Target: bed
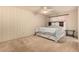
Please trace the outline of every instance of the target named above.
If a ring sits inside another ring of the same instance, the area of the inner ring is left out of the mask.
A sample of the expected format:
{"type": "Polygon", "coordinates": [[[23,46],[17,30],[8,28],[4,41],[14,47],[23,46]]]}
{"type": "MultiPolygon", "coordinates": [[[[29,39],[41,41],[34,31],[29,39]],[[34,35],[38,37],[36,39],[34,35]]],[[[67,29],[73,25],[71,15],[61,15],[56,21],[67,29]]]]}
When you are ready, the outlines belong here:
{"type": "Polygon", "coordinates": [[[63,37],[65,36],[65,31],[62,27],[58,26],[50,26],[46,27],[40,27],[35,30],[37,36],[38,34],[39,36],[47,38],[53,40],[57,42],[59,40],[63,37]]]}

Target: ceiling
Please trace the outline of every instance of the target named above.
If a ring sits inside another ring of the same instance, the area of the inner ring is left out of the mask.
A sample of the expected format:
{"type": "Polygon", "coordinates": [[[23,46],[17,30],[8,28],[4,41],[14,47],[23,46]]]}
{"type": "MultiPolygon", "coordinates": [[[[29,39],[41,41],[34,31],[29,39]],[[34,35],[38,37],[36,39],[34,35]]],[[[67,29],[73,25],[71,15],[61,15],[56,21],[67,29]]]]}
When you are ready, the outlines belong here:
{"type": "MultiPolygon", "coordinates": [[[[51,15],[55,15],[65,13],[68,11],[70,11],[76,9],[78,7],[72,6],[46,6],[50,9],[52,9],[52,11],[46,14],[44,14],[50,16],[51,15]]],[[[38,12],[38,14],[41,8],[40,6],[24,6],[26,7],[21,7],[21,8],[30,10],[30,11],[34,12],[38,12]]]]}

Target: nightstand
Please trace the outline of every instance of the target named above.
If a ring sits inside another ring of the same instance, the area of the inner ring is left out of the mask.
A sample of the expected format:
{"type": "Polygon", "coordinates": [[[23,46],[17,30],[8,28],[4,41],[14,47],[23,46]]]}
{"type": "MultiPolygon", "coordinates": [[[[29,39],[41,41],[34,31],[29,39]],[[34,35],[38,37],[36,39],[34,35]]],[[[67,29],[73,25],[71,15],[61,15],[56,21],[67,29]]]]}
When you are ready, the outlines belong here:
{"type": "Polygon", "coordinates": [[[74,33],[75,35],[75,30],[66,30],[66,36],[76,37],[75,36],[74,33]]]}

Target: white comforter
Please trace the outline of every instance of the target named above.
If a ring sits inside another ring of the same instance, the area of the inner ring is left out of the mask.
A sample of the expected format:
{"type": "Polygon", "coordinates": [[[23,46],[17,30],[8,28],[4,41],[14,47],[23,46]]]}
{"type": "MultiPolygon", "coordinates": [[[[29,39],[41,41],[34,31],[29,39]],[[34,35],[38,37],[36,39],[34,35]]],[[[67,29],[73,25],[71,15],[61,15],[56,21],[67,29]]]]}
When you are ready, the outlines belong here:
{"type": "Polygon", "coordinates": [[[65,30],[64,32],[63,28],[59,27],[38,27],[40,28],[36,29],[36,32],[40,33],[47,34],[51,36],[54,36],[56,39],[57,40],[61,38],[61,37],[65,35],[65,30]]]}

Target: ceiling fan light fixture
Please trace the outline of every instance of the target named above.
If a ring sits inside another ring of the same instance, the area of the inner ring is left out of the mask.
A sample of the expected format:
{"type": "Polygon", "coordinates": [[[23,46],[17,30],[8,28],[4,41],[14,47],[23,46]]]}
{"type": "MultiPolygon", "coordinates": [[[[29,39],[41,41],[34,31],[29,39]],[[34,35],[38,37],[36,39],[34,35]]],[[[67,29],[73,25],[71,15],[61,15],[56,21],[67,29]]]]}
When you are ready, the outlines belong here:
{"type": "Polygon", "coordinates": [[[44,14],[48,13],[48,11],[44,10],[46,11],[43,11],[44,14]]]}
{"type": "Polygon", "coordinates": [[[42,14],[46,15],[50,13],[52,9],[48,9],[48,7],[42,7],[39,12],[42,14]]]}

